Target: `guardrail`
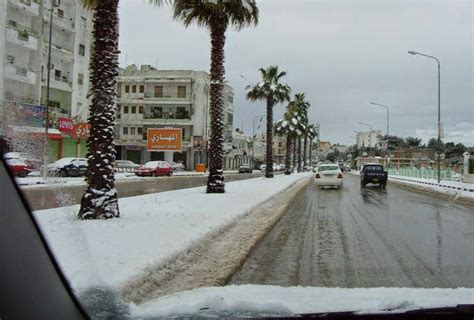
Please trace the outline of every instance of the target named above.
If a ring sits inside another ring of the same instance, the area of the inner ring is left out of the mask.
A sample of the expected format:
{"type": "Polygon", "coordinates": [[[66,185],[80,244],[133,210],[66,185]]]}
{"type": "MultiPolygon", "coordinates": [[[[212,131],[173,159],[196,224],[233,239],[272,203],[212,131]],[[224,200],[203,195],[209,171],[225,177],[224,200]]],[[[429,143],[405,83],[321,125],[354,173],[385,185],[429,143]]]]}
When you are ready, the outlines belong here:
{"type": "MultiPolygon", "coordinates": [[[[438,170],[434,168],[425,168],[407,167],[402,168],[388,168],[388,174],[394,176],[398,176],[415,178],[436,179],[438,174],[438,170]]],[[[461,179],[461,175],[448,168],[449,169],[441,169],[441,180],[450,181],[458,181],[461,179]]]]}
{"type": "Polygon", "coordinates": [[[116,172],[136,172],[134,171],[138,168],[136,167],[116,167],[116,172]]]}

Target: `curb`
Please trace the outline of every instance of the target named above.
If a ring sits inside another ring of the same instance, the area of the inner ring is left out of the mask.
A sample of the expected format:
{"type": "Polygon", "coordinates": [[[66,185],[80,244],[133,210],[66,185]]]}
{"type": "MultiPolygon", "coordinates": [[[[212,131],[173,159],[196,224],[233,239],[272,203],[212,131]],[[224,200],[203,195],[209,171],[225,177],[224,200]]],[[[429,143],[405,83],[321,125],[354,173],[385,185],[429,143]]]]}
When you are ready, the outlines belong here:
{"type": "Polygon", "coordinates": [[[412,179],[407,178],[403,178],[391,176],[389,176],[389,178],[397,180],[414,182],[417,183],[421,184],[437,186],[461,191],[474,192],[474,185],[473,188],[466,188],[451,186],[442,184],[426,182],[412,179]]]}
{"type": "Polygon", "coordinates": [[[137,304],[178,292],[195,289],[200,287],[219,286],[225,285],[232,276],[239,270],[254,248],[281,218],[296,195],[312,181],[307,176],[293,183],[284,190],[256,206],[243,215],[204,237],[189,248],[175,255],[159,265],[149,268],[126,283],[121,291],[125,301],[137,304]],[[286,192],[286,196],[281,195],[286,192]]]}

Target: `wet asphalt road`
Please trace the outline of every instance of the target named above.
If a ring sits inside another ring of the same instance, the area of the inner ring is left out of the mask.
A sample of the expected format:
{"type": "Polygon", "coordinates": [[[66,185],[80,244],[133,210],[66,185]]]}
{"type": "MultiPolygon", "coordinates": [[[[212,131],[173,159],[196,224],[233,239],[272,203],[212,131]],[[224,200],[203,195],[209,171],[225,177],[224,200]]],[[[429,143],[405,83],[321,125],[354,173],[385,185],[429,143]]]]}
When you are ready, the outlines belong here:
{"type": "Polygon", "coordinates": [[[230,284],[268,284],[286,286],[353,287],[474,287],[474,213],[472,209],[427,195],[417,193],[389,184],[384,191],[375,186],[361,190],[358,177],[346,175],[343,190],[329,189],[320,190],[312,185],[295,199],[289,210],[257,247],[238,273],[231,279],[230,284]]]}
{"type": "MultiPolygon", "coordinates": [[[[120,198],[147,194],[189,188],[203,186],[207,184],[207,176],[174,176],[170,177],[142,178],[138,181],[136,180],[132,181],[120,180],[116,181],[116,188],[120,198]]],[[[31,188],[26,188],[22,189],[29,203],[33,210],[38,210],[79,204],[85,188],[85,185],[60,185],[56,186],[52,185],[51,187],[31,188]]],[[[264,176],[259,172],[252,174],[225,174],[225,181],[229,182],[264,176]]]]}

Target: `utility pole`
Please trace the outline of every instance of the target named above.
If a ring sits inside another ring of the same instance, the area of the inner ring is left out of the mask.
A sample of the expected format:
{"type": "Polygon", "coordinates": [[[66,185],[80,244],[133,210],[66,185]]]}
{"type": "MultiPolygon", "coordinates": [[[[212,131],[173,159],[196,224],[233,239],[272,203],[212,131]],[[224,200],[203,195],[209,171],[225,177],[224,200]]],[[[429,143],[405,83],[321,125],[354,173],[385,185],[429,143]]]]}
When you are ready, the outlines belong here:
{"type": "Polygon", "coordinates": [[[52,26],[53,16],[54,0],[50,0],[51,2],[50,8],[49,31],[48,42],[49,40],[48,47],[47,74],[46,102],[45,119],[45,137],[44,141],[43,164],[43,173],[42,171],[43,178],[47,178],[47,172],[49,144],[48,136],[49,118],[50,94],[50,87],[51,65],[51,59],[52,37],[52,26]]]}

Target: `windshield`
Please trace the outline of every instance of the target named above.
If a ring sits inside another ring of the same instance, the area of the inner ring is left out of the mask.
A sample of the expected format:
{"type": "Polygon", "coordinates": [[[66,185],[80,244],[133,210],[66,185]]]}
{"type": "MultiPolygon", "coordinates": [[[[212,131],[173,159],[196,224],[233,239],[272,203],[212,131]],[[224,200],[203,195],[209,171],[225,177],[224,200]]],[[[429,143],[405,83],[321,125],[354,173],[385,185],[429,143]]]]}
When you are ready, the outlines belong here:
{"type": "Polygon", "coordinates": [[[99,300],[116,301],[129,317],[185,317],[215,311],[223,318],[235,315],[296,314],[307,312],[364,312],[422,309],[472,303],[474,284],[473,224],[474,190],[474,150],[472,0],[443,1],[373,0],[310,0],[262,1],[250,0],[96,1],[0,0],[0,154],[9,159],[8,170],[27,201],[68,282],[85,307],[96,310],[99,300]]]}

